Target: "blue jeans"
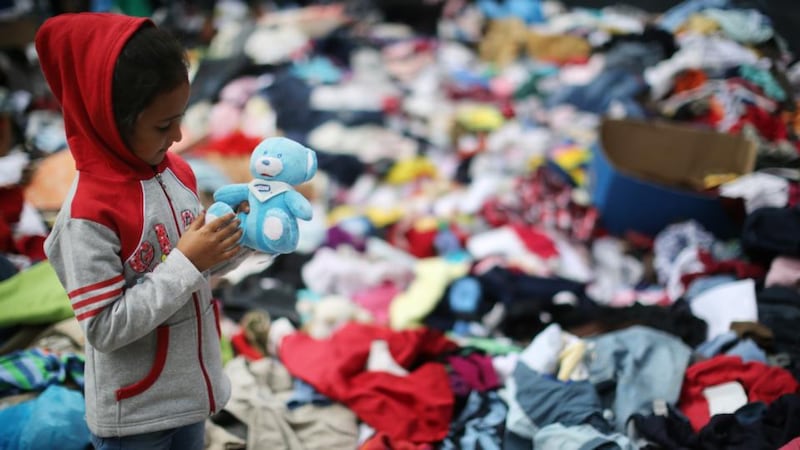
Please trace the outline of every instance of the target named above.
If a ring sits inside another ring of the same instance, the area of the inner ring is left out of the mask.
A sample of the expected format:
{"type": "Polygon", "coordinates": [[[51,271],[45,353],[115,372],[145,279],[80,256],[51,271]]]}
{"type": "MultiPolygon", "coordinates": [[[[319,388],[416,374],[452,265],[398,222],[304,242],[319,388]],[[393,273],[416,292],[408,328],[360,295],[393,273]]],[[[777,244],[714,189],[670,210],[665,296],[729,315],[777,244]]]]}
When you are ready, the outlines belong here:
{"type": "Polygon", "coordinates": [[[91,441],[95,449],[100,450],[165,450],[169,449],[180,450],[204,450],[205,422],[201,422],[181,427],[154,432],[120,437],[101,437],[91,434],[91,441]]]}

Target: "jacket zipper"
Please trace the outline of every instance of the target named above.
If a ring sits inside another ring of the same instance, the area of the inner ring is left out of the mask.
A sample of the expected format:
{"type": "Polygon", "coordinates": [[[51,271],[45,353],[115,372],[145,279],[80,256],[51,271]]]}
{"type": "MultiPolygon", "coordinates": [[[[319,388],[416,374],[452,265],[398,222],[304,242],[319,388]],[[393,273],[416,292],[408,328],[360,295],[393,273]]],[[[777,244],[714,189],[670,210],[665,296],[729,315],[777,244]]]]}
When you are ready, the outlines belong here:
{"type": "MultiPolygon", "coordinates": [[[[216,407],[212,387],[203,359],[202,352],[202,323],[200,303],[196,293],[192,293],[192,295],[197,321],[197,331],[198,339],[197,343],[198,353],[198,358],[204,380],[206,387],[209,400],[210,413],[214,414],[216,407]]],[[[174,224],[179,238],[182,236],[179,224],[172,201],[168,193],[165,185],[162,179],[161,173],[156,173],[155,176],[168,202],[171,211],[174,224]]]]}

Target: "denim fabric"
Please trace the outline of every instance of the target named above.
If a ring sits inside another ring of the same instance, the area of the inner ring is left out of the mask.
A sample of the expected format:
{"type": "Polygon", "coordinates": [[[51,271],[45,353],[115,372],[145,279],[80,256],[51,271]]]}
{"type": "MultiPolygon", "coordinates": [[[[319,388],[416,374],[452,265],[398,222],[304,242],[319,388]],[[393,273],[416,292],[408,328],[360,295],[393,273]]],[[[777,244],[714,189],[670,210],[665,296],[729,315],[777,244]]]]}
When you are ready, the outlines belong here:
{"type": "Polygon", "coordinates": [[[507,429],[504,437],[503,444],[503,450],[533,450],[533,442],[532,438],[524,437],[517,434],[512,431],[507,429]]]}
{"type": "Polygon", "coordinates": [[[149,433],[128,436],[103,438],[92,434],[91,441],[96,450],[164,450],[168,449],[175,450],[204,450],[205,421],[178,428],[149,433]]]}
{"type": "Polygon", "coordinates": [[[513,375],[507,379],[503,393],[503,397],[508,407],[508,411],[505,422],[506,432],[504,443],[505,450],[519,450],[530,449],[532,445],[532,439],[535,433],[539,428],[527,415],[517,399],[517,388],[513,375]]]}
{"type": "Polygon", "coordinates": [[[603,417],[600,401],[593,385],[587,381],[569,382],[562,382],[550,376],[543,376],[522,363],[517,365],[513,376],[517,387],[516,399],[525,413],[537,427],[543,427],[557,422],[568,426],[584,424],[588,424],[601,431],[611,431],[611,426],[603,417]]]}
{"type": "Polygon", "coordinates": [[[717,355],[722,354],[734,356],[740,356],[744,362],[753,361],[767,363],[767,357],[763,350],[751,339],[744,339],[740,340],[737,334],[733,330],[720,335],[696,348],[695,352],[706,358],[710,358],[717,355]]]}
{"type": "Polygon", "coordinates": [[[605,63],[608,68],[612,67],[625,70],[634,73],[643,73],[646,68],[654,65],[663,59],[664,57],[661,45],[655,42],[623,42],[617,44],[611,49],[605,53],[605,63]]]}
{"type": "Polygon", "coordinates": [[[654,401],[673,403],[678,400],[684,375],[691,355],[691,349],[676,337],[647,327],[634,326],[629,328],[588,339],[590,347],[585,358],[589,371],[589,381],[596,387],[603,407],[611,409],[615,416],[614,420],[617,431],[624,431],[628,419],[633,413],[652,414],[654,401]]]}
{"type": "Polygon", "coordinates": [[[286,404],[288,409],[294,409],[307,404],[322,406],[330,405],[332,402],[329,398],[319,393],[309,384],[297,378],[293,382],[293,391],[291,397],[288,399],[286,404]]]}
{"type": "Polygon", "coordinates": [[[744,362],[757,361],[766,364],[768,363],[766,354],[753,340],[748,338],[749,339],[744,339],[736,343],[736,344],[724,353],[727,355],[736,356],[740,356],[744,362]]]}
{"type": "Polygon", "coordinates": [[[730,4],[729,0],[688,0],[671,8],[662,14],[659,23],[662,27],[670,31],[675,31],[681,25],[693,14],[708,8],[725,8],[730,4]]]}
{"type": "Polygon", "coordinates": [[[556,423],[543,428],[535,435],[533,445],[534,449],[593,450],[634,450],[638,448],[625,436],[619,433],[604,434],[589,425],[581,425],[566,427],[562,424],[556,423]]]}
{"type": "Polygon", "coordinates": [[[627,117],[644,118],[645,114],[639,102],[635,101],[636,96],[644,92],[646,88],[643,78],[625,70],[619,69],[606,69],[587,85],[577,86],[567,86],[558,90],[547,99],[547,106],[551,107],[565,103],[571,104],[584,111],[600,114],[607,113],[612,102],[618,102],[624,105],[627,117]]]}
{"type": "Polygon", "coordinates": [[[468,399],[466,405],[457,419],[452,422],[449,433],[441,445],[441,450],[468,450],[472,449],[479,450],[500,450],[502,445],[504,426],[507,410],[506,406],[496,391],[490,391],[483,393],[473,390],[468,399]]]}

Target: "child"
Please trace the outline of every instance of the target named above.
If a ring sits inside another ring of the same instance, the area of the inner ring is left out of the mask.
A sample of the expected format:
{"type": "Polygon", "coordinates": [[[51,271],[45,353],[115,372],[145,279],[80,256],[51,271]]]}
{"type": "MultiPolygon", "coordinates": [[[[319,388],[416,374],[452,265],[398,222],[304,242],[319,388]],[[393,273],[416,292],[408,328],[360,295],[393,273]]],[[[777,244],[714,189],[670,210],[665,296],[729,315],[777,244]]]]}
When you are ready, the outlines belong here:
{"type": "Polygon", "coordinates": [[[35,43],[41,66],[50,88],[62,106],[69,147],[79,171],[44,248],[67,292],[78,320],[86,336],[85,397],[87,422],[96,448],[203,449],[205,418],[221,409],[230,397],[230,383],[221,372],[219,311],[212,299],[207,277],[209,269],[234,264],[245,251],[240,252],[238,222],[232,214],[206,224],[196,190],[196,180],[187,163],[166,150],[181,137],[180,122],[190,96],[185,54],[179,43],[147,19],[112,14],[84,13],[59,15],[46,21],[37,33],[35,43]]]}

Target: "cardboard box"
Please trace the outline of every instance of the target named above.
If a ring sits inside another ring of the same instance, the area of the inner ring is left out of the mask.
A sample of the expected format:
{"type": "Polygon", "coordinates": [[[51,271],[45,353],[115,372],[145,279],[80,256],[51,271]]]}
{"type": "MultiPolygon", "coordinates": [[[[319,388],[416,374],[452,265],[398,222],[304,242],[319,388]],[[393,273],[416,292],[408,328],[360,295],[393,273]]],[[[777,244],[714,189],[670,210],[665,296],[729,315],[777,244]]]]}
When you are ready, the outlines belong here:
{"type": "Polygon", "coordinates": [[[708,175],[743,175],[753,171],[756,155],[756,144],[745,138],[697,128],[689,125],[622,119],[605,119],[600,126],[598,140],[593,148],[589,174],[589,188],[593,202],[600,212],[602,226],[612,234],[622,235],[630,230],[655,235],[669,224],[694,219],[720,238],[729,238],[739,235],[739,226],[719,197],[709,190],[704,190],[704,181],[708,175]]]}

